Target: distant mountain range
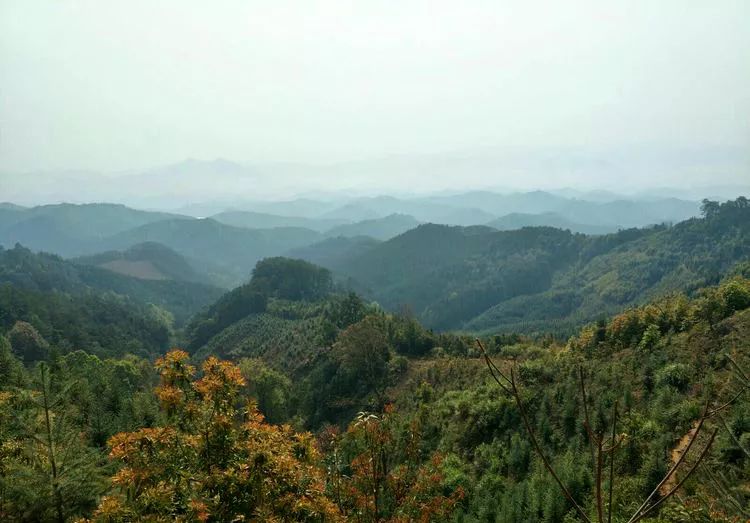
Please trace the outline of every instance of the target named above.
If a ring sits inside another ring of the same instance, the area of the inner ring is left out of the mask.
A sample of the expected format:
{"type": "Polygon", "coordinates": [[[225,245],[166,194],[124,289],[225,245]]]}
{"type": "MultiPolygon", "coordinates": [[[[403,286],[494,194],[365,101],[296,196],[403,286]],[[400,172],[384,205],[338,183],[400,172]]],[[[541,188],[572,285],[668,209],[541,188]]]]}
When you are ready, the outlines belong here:
{"type": "MultiPolygon", "coordinates": [[[[609,233],[620,228],[636,227],[667,222],[675,223],[699,214],[699,202],[669,198],[635,200],[619,199],[604,201],[592,201],[558,195],[543,191],[503,194],[485,191],[475,191],[452,195],[424,197],[402,198],[383,196],[350,199],[343,202],[314,202],[310,200],[298,200],[257,204],[251,201],[244,204],[252,213],[244,215],[238,211],[216,214],[215,219],[234,225],[258,227],[265,223],[269,225],[275,223],[295,224],[321,231],[332,221],[353,222],[378,219],[395,214],[408,215],[420,222],[464,226],[485,224],[508,215],[519,214],[533,215],[555,213],[564,224],[604,226],[609,233]]],[[[548,221],[556,217],[548,216],[548,221]]]]}
{"type": "Polygon", "coordinates": [[[155,279],[170,276],[165,264],[159,270],[153,260],[132,258],[139,252],[130,249],[140,244],[152,245],[143,252],[169,259],[167,251],[157,252],[156,243],[184,258],[194,273],[183,280],[210,282],[223,287],[232,287],[248,279],[253,266],[262,258],[296,253],[317,257],[315,251],[334,264],[333,257],[324,252],[333,245],[347,254],[375,241],[388,241],[424,223],[466,226],[486,226],[505,231],[530,226],[547,226],[591,234],[605,234],[629,227],[637,227],[666,222],[678,222],[700,213],[698,202],[673,199],[633,201],[623,200],[593,202],[540,191],[508,194],[475,191],[448,195],[407,198],[388,196],[356,198],[341,202],[306,199],[257,204],[251,209],[228,209],[205,218],[158,211],[137,210],[118,204],[62,204],[26,207],[8,203],[0,205],[0,244],[7,248],[19,243],[34,250],[50,252],[66,257],[90,257],[87,262],[117,272],[155,279]],[[368,237],[367,241],[318,243],[337,237],[347,238],[368,237]]]}
{"type": "Polygon", "coordinates": [[[259,229],[283,227],[297,227],[310,229],[322,233],[341,225],[349,224],[349,220],[330,218],[315,218],[296,216],[289,216],[259,212],[249,211],[238,211],[225,211],[211,216],[212,219],[225,224],[240,227],[259,229]]]}
{"type": "Polygon", "coordinates": [[[354,223],[334,227],[326,232],[326,236],[331,237],[351,237],[366,236],[380,240],[388,240],[418,226],[420,222],[410,215],[398,214],[392,214],[381,218],[364,220],[354,223]]]}
{"type": "MultiPolygon", "coordinates": [[[[303,196],[312,202],[306,206],[296,204],[292,212],[277,213],[292,216],[318,216],[353,199],[341,195],[414,194],[447,189],[454,194],[480,188],[503,193],[518,192],[520,187],[538,187],[558,196],[600,202],[622,199],[641,200],[674,197],[693,201],[706,197],[724,200],[748,193],[747,166],[750,159],[748,148],[743,146],[659,146],[635,145],[616,147],[526,147],[518,146],[488,147],[438,153],[392,155],[387,157],[328,163],[257,162],[246,163],[223,159],[189,159],[170,164],[113,172],[76,171],[20,172],[0,171],[0,185],[3,189],[3,199],[26,205],[62,201],[77,202],[116,201],[140,208],[171,209],[178,213],[206,217],[231,208],[278,214],[272,209],[244,205],[251,200],[266,201],[285,195],[303,196]],[[609,184],[609,190],[578,190],[565,187],[601,188],[602,181],[609,184]],[[325,187],[337,187],[337,193],[323,192],[325,187]],[[717,182],[708,187],[704,181],[712,179],[717,182]],[[612,189],[618,179],[622,188],[612,189]],[[650,189],[656,182],[665,186],[650,189]]],[[[410,214],[422,221],[437,221],[403,209],[385,212],[410,214]]],[[[497,217],[513,212],[538,212],[528,209],[515,209],[502,212],[490,211],[497,217]]],[[[351,218],[355,221],[377,216],[351,218]]]]}
{"type": "Polygon", "coordinates": [[[580,233],[597,235],[615,232],[612,226],[576,223],[569,220],[557,213],[553,212],[546,212],[538,214],[518,213],[512,213],[488,222],[487,225],[499,230],[514,230],[526,227],[553,227],[580,233]]]}
{"type": "Polygon", "coordinates": [[[96,251],[100,241],[113,235],[151,223],[178,217],[169,213],[135,210],[119,204],[86,204],[82,205],[58,204],[28,208],[3,206],[0,210],[0,244],[10,247],[18,242],[34,250],[42,250],[68,257],[96,251]]]}

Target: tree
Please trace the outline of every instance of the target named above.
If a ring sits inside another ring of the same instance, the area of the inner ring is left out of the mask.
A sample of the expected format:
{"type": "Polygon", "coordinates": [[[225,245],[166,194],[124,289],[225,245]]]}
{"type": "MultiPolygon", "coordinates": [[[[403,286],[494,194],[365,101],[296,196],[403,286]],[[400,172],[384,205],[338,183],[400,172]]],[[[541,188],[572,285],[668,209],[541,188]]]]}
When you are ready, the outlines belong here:
{"type": "Polygon", "coordinates": [[[392,406],[388,404],[381,415],[360,412],[342,436],[332,430],[323,434],[328,451],[329,490],[348,520],[367,522],[395,523],[416,521],[425,522],[446,521],[464,495],[462,488],[448,489],[444,486],[443,459],[437,452],[426,458],[420,454],[422,441],[418,423],[412,423],[405,427],[401,425],[392,406]]]}
{"type": "Polygon", "coordinates": [[[351,326],[341,333],[333,349],[334,358],[338,362],[341,371],[344,375],[354,378],[364,385],[365,391],[373,391],[380,405],[384,404],[385,389],[387,384],[388,364],[391,357],[390,347],[388,343],[382,317],[372,315],[351,326]]]}
{"type": "Polygon", "coordinates": [[[367,311],[365,305],[360,297],[355,292],[348,292],[345,296],[332,299],[324,315],[333,325],[339,329],[344,329],[349,326],[362,320],[365,316],[367,311]]]}
{"type": "Polygon", "coordinates": [[[712,218],[718,215],[720,210],[720,206],[719,202],[707,199],[703,199],[701,205],[700,209],[702,214],[705,218],[712,218]]]}
{"type": "Polygon", "coordinates": [[[436,344],[433,338],[413,317],[408,316],[400,318],[394,322],[395,326],[392,336],[393,345],[398,353],[413,356],[422,356],[429,352],[436,344]]]}
{"type": "Polygon", "coordinates": [[[124,520],[231,521],[251,519],[261,521],[337,521],[339,517],[335,507],[324,495],[324,477],[317,465],[318,455],[310,435],[294,433],[289,427],[268,425],[251,401],[242,412],[237,410],[240,390],[246,385],[238,366],[212,357],[203,362],[201,378],[195,380],[195,370],[184,351],[174,350],[158,360],[156,366],[161,375],[161,383],[156,392],[168,421],[164,425],[116,435],[110,439],[110,457],[123,466],[112,479],[116,494],[103,499],[93,518],[103,522],[124,520]]]}
{"type": "Polygon", "coordinates": [[[84,515],[95,506],[96,497],[103,489],[104,484],[98,464],[96,452],[86,446],[83,436],[76,426],[71,423],[66,386],[58,393],[53,392],[56,387],[50,370],[44,362],[37,366],[37,389],[4,395],[4,403],[15,411],[16,434],[5,434],[0,453],[0,494],[2,498],[0,515],[9,520],[32,521],[54,521],[62,523],[72,517],[84,515]]]}
{"type": "Polygon", "coordinates": [[[10,343],[6,337],[0,335],[0,390],[13,385],[19,385],[23,378],[23,367],[21,361],[13,354],[10,343]]]}
{"type": "Polygon", "coordinates": [[[280,423],[286,420],[289,414],[289,405],[291,390],[291,381],[283,374],[271,368],[258,358],[243,358],[238,364],[246,383],[246,392],[251,397],[256,398],[259,409],[271,423],[280,423]]]}
{"type": "Polygon", "coordinates": [[[31,324],[23,321],[17,321],[8,333],[8,338],[14,353],[24,360],[27,363],[41,361],[47,358],[49,350],[49,344],[31,324]]]}
{"type": "Polygon", "coordinates": [[[273,257],[262,260],[256,264],[251,281],[252,288],[266,296],[290,300],[305,300],[312,301],[322,298],[330,292],[332,287],[332,277],[330,272],[326,269],[302,260],[298,260],[281,257],[273,257]]]}

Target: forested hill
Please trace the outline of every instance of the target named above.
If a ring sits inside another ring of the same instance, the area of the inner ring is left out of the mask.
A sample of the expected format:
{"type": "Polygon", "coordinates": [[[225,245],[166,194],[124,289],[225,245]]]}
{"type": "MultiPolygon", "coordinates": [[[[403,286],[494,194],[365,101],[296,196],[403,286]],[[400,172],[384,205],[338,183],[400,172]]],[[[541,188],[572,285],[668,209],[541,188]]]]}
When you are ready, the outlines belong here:
{"type": "MultiPolygon", "coordinates": [[[[551,228],[525,228],[514,231],[499,231],[486,227],[452,227],[427,224],[358,253],[343,250],[344,260],[328,259],[329,266],[340,274],[353,280],[366,295],[392,310],[406,305],[428,326],[440,329],[468,329],[476,331],[540,331],[561,329],[569,333],[573,326],[666,292],[692,289],[715,282],[736,263],[750,257],[750,208],[745,197],[724,203],[704,202],[704,217],[691,219],[676,225],[626,230],[603,236],[587,236],[551,228]]],[[[317,260],[327,259],[317,251],[317,260]]]]}
{"type": "Polygon", "coordinates": [[[209,275],[212,280],[226,287],[232,287],[246,281],[255,263],[264,257],[273,256],[290,249],[311,243],[322,237],[320,234],[308,229],[289,227],[270,229],[248,229],[227,225],[211,219],[198,219],[192,220],[174,219],[155,222],[122,232],[106,239],[99,244],[98,250],[119,250],[143,242],[158,242],[193,260],[197,265],[199,270],[209,275]]]}
{"type": "MultiPolygon", "coordinates": [[[[71,301],[86,296],[112,294],[119,295],[123,300],[144,306],[151,304],[157,305],[172,314],[178,325],[184,322],[193,315],[216,300],[223,294],[224,290],[214,286],[196,282],[169,280],[146,280],[115,273],[99,267],[78,264],[64,260],[58,256],[44,253],[36,254],[18,244],[14,249],[0,249],[0,285],[4,285],[7,292],[21,293],[32,292],[40,296],[58,295],[58,300],[65,296],[71,301]]],[[[26,311],[27,314],[33,315],[35,311],[26,311]]],[[[61,325],[56,328],[65,329],[61,325]]]]}
{"type": "Polygon", "coordinates": [[[340,225],[332,228],[326,232],[326,236],[333,238],[338,237],[369,237],[381,240],[387,240],[405,232],[417,226],[420,222],[411,216],[402,214],[392,214],[381,218],[366,220],[351,224],[340,225]]]}
{"type": "Polygon", "coordinates": [[[323,238],[322,234],[312,230],[298,227],[281,227],[270,229],[252,229],[231,226],[212,219],[199,219],[173,214],[143,211],[112,204],[61,204],[27,208],[0,208],[0,245],[9,248],[18,243],[36,251],[50,252],[66,257],[76,257],[98,255],[104,252],[111,258],[111,251],[125,251],[142,243],[159,243],[189,259],[194,269],[215,284],[229,288],[247,281],[251,270],[257,261],[267,256],[275,256],[294,248],[311,244],[323,238]]]}
{"type": "Polygon", "coordinates": [[[110,251],[89,256],[80,257],[73,260],[76,264],[92,265],[122,274],[148,280],[173,280],[206,283],[208,278],[196,270],[188,259],[162,244],[155,242],[146,242],[137,244],[123,251],[110,251]]]}
{"type": "Polygon", "coordinates": [[[485,225],[501,230],[513,230],[525,227],[538,227],[542,226],[559,228],[586,234],[604,234],[614,232],[619,228],[605,225],[587,224],[577,223],[572,221],[557,213],[551,212],[537,214],[521,213],[511,213],[491,221],[485,225]]]}

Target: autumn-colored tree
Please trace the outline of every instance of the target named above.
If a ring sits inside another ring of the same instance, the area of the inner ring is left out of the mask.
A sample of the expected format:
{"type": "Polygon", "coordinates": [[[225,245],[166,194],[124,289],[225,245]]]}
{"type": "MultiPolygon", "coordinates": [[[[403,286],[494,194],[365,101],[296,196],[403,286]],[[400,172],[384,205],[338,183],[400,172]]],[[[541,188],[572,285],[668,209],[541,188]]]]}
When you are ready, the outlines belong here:
{"type": "Polygon", "coordinates": [[[211,357],[204,362],[200,379],[195,379],[195,369],[188,361],[188,353],[174,349],[155,363],[161,374],[161,384],[156,390],[168,422],[162,426],[114,435],[109,441],[111,458],[121,463],[122,467],[112,480],[116,493],[103,499],[93,518],[98,521],[338,521],[339,515],[334,504],[325,497],[324,475],[317,466],[318,456],[310,435],[294,433],[288,426],[274,426],[266,423],[252,401],[242,410],[236,408],[245,382],[237,365],[211,357]]]}
{"type": "Polygon", "coordinates": [[[328,448],[329,490],[348,520],[363,522],[398,523],[415,521],[428,522],[447,520],[465,494],[460,488],[449,493],[445,492],[442,470],[442,457],[436,453],[423,460],[420,452],[421,438],[417,424],[411,423],[405,431],[396,421],[392,406],[387,405],[382,415],[360,413],[342,436],[331,430],[324,434],[328,448]],[[348,463],[344,456],[351,457],[348,463]]]}

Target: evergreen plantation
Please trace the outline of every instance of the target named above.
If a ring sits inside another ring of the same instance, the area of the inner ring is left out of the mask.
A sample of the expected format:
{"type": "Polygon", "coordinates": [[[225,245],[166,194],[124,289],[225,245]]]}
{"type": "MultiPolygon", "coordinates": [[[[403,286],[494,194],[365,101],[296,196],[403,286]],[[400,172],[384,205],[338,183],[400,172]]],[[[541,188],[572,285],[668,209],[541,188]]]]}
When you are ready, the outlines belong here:
{"type": "MultiPolygon", "coordinates": [[[[750,516],[750,203],[742,198],[722,203],[704,200],[701,218],[592,236],[542,225],[502,231],[492,227],[421,224],[391,238],[387,232],[417,223],[400,215],[377,223],[341,223],[335,215],[319,221],[320,230],[299,229],[301,221],[281,222],[269,214],[226,214],[234,223],[116,210],[128,217],[85,226],[74,251],[51,254],[33,251],[45,245],[10,245],[0,251],[0,521],[271,521],[615,523],[744,522],[750,516]],[[251,219],[279,225],[280,229],[252,229],[239,223],[251,219]],[[322,224],[351,233],[328,238],[322,224]],[[379,239],[362,233],[386,230],[379,239]]],[[[50,212],[2,207],[6,239],[38,225],[50,212]]]]}

